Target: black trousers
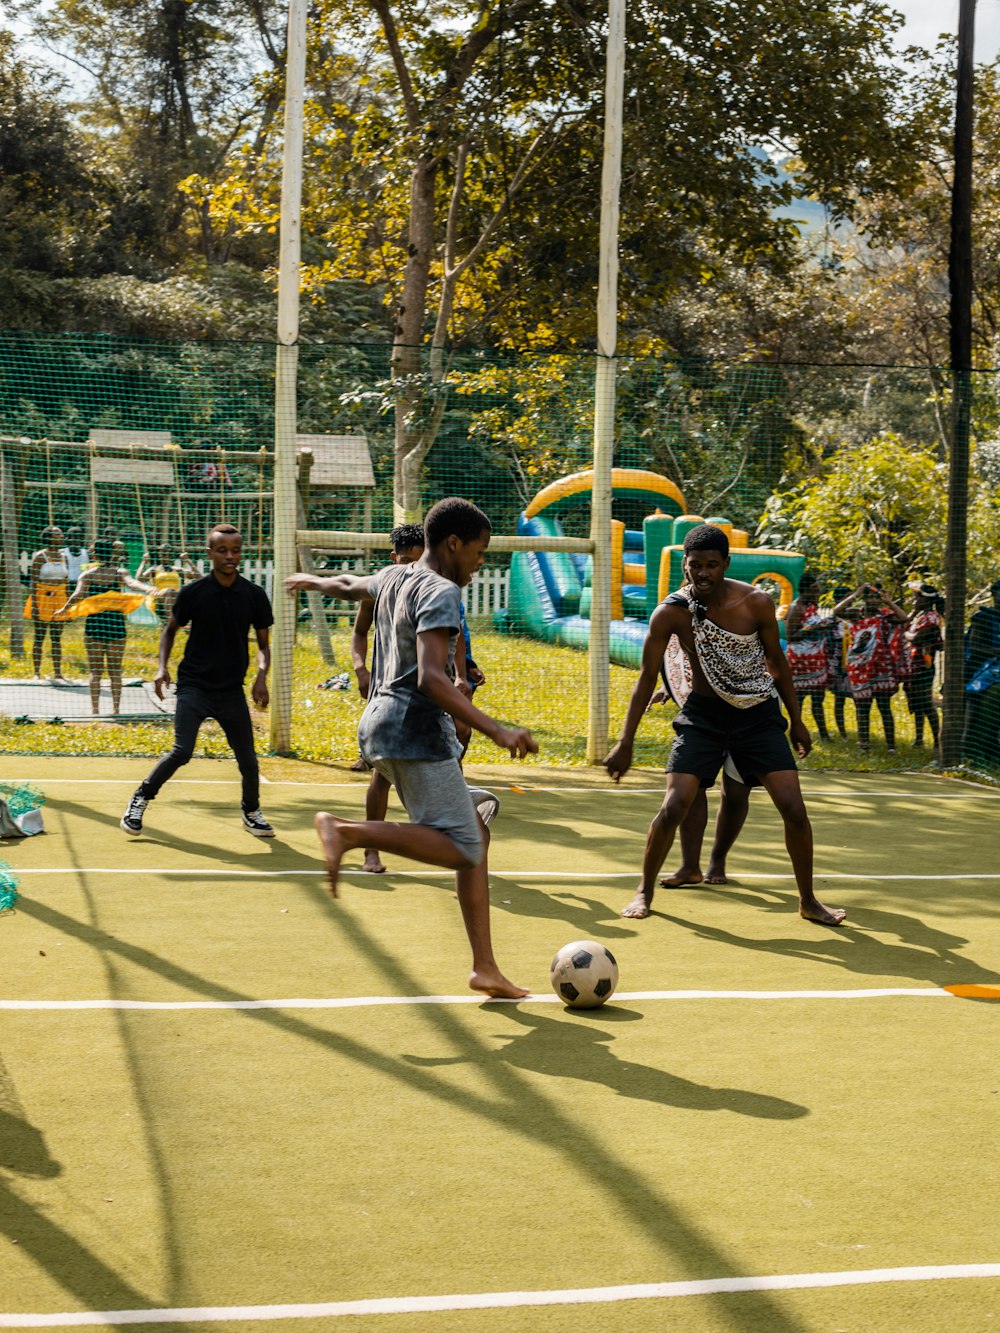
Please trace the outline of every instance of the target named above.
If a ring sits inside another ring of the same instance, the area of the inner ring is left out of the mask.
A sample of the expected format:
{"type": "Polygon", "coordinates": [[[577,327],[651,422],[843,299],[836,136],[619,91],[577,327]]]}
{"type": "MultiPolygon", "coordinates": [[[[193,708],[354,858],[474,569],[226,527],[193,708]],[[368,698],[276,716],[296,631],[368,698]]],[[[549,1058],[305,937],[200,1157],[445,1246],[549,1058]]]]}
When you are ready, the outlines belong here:
{"type": "Polygon", "coordinates": [[[236,690],[210,691],[189,684],[178,687],[175,716],[175,739],[173,748],[156,766],[139,788],[143,796],[151,801],[174,773],[191,760],[201,723],[212,717],[220,724],[237,761],[242,779],[242,807],[245,813],[259,808],[259,770],[248,706],[242,687],[236,690]]]}

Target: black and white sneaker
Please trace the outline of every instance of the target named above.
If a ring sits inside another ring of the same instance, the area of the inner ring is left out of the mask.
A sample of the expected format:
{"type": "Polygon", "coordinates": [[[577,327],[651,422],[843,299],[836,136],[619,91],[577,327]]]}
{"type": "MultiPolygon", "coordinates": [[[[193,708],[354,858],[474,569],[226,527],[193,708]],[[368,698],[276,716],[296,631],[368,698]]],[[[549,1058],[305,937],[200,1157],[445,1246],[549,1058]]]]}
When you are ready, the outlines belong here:
{"type": "Polygon", "coordinates": [[[142,833],[143,823],[143,816],[149,802],[141,793],[138,788],[131,798],[120,821],[120,827],[131,836],[138,836],[142,833]]]}
{"type": "Polygon", "coordinates": [[[243,812],[242,821],[244,828],[254,836],[262,838],[275,836],[275,831],[263,816],[260,809],[248,812],[243,812]]]}

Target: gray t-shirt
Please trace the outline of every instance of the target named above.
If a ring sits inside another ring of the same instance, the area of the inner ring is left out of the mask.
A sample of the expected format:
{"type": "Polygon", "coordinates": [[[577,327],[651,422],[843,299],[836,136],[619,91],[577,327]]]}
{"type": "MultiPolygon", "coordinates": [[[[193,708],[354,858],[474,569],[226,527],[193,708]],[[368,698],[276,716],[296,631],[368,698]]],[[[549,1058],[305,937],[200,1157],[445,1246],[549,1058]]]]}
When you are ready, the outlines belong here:
{"type": "Polygon", "coordinates": [[[445,760],[461,756],[453,718],[417,688],[417,636],[424,631],[446,628],[450,631],[447,671],[454,680],[454,657],[460,622],[460,594],[458,586],[418,562],[406,566],[390,565],[372,576],[368,587],[375,600],[373,665],[368,701],[359,725],[359,742],[362,754],[369,763],[382,759],[445,760]]]}

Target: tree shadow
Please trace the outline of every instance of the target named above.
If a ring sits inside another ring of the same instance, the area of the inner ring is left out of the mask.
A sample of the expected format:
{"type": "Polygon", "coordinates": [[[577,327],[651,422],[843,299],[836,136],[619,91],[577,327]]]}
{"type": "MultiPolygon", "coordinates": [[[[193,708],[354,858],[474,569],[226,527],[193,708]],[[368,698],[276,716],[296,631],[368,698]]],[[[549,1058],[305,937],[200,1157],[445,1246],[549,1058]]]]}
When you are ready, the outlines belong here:
{"type": "Polygon", "coordinates": [[[133,1288],[87,1248],[18,1194],[10,1178],[14,1176],[50,1181],[63,1174],[63,1166],[50,1154],[43,1132],[29,1121],[17,1097],[12,1078],[0,1061],[0,1230],[43,1270],[53,1275],[62,1287],[92,1309],[115,1308],[145,1308],[151,1305],[149,1299],[133,1288]]]}
{"type": "MultiPolygon", "coordinates": [[[[457,1087],[406,1060],[347,1035],[326,1030],[290,1011],[245,1008],[238,1010],[241,1017],[312,1044],[327,1054],[365,1066],[416,1093],[483,1119],[526,1141],[537,1143],[567,1160],[567,1164],[619,1207],[635,1227],[664,1252],[673,1256],[691,1277],[740,1276],[743,1270],[737,1259],[695,1225],[660,1189],[648,1181],[629,1158],[615,1154],[518,1074],[515,1063],[496,1059],[446,1005],[421,1006],[421,1017],[454,1047],[479,1049],[467,1058],[481,1070],[486,1087],[481,1091],[457,1087]]],[[[248,1004],[255,998],[211,981],[36,900],[28,900],[23,909],[37,920],[209,999],[248,1004]]],[[[338,908],[318,887],[311,892],[322,897],[328,918],[335,921],[346,941],[366,954],[398,994],[419,994],[422,988],[397,960],[368,935],[354,916],[338,908]]],[[[802,1333],[802,1326],[770,1300],[767,1311],[769,1333],[802,1333]]],[[[739,1330],[739,1312],[720,1301],[714,1312],[739,1330]]],[[[515,1006],[482,1003],[497,1012],[520,1012],[515,1006]]],[[[148,1303],[133,1297],[132,1305],[148,1303]]]]}
{"type": "MultiPolygon", "coordinates": [[[[206,844],[184,836],[175,820],[175,826],[162,834],[146,829],[136,839],[121,833],[121,843],[141,849],[153,846],[162,846],[172,853],[186,853],[229,866],[252,870],[261,868],[261,857],[280,859],[281,865],[268,866],[269,872],[275,869],[286,869],[291,873],[305,869],[316,870],[322,868],[318,856],[314,858],[293,849],[278,836],[267,839],[253,838],[244,853],[216,842],[206,844]]],[[[92,823],[96,818],[104,823],[104,816],[97,816],[93,809],[80,802],[59,798],[51,802],[52,809],[71,814],[92,823]]],[[[239,824],[232,829],[233,837],[247,842],[252,837],[239,824]]],[[[75,848],[71,830],[63,830],[72,854],[75,848]]],[[[192,866],[189,873],[196,875],[201,867],[192,866]]],[[[79,868],[79,861],[74,859],[74,868],[79,868]]],[[[136,867],[137,873],[143,873],[142,868],[136,867]]]]}

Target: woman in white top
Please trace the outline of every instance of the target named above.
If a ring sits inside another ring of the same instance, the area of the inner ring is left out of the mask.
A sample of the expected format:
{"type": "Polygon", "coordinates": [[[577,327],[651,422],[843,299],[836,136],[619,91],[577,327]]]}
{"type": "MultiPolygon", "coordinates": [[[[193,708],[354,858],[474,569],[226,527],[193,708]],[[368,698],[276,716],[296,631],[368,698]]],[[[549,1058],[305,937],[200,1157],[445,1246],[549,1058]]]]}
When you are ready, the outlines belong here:
{"type": "Polygon", "coordinates": [[[64,624],[54,619],[55,614],[64,604],[67,598],[69,570],[63,551],[64,539],[62,531],[56,527],[46,527],[41,534],[44,546],[33,554],[29,570],[30,594],[24,613],[32,619],[34,634],[32,650],[35,678],[41,677],[44,642],[47,632],[50,638],[53,671],[55,680],[61,682],[65,680],[62,674],[62,649],[61,642],[64,624]]]}
{"type": "Polygon", "coordinates": [[[66,545],[63,549],[62,554],[67,564],[69,584],[75,587],[85,566],[90,562],[90,556],[88,550],[83,544],[83,532],[81,528],[74,526],[66,530],[66,545]]]}

